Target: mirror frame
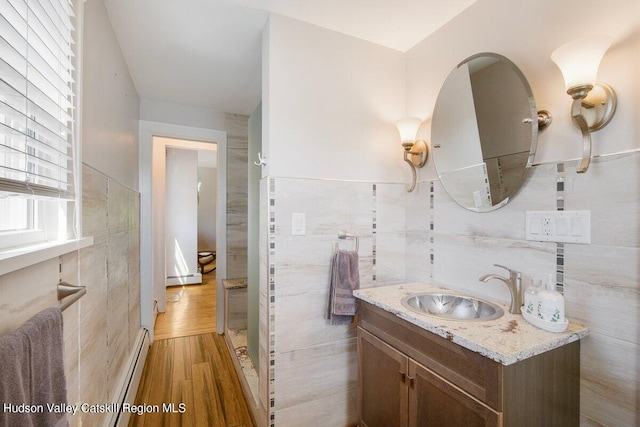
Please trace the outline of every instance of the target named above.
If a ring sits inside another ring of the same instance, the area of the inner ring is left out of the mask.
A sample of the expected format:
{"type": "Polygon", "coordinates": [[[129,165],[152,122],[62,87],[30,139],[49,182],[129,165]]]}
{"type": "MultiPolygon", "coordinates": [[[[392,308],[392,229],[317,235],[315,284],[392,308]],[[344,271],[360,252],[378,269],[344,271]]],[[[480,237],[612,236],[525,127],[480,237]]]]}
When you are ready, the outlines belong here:
{"type": "Polygon", "coordinates": [[[468,210],[481,213],[494,211],[508,204],[520,191],[527,179],[529,171],[533,165],[534,158],[537,148],[539,130],[538,121],[538,114],[532,90],[525,76],[516,64],[506,57],[497,53],[489,52],[482,52],[468,57],[461,62],[449,73],[438,94],[434,107],[434,112],[432,118],[431,141],[433,148],[433,156],[436,173],[444,189],[452,200],[462,207],[468,210]],[[443,90],[452,76],[464,65],[476,59],[487,57],[502,61],[508,65],[522,84],[523,88],[527,95],[529,107],[530,115],[524,118],[525,121],[531,120],[531,133],[528,158],[520,179],[515,190],[499,202],[489,207],[482,207],[466,206],[452,196],[450,191],[445,186],[442,179],[442,174],[437,165],[438,150],[440,143],[434,138],[433,129],[433,119],[435,119],[438,102],[443,94],[443,90]]]}

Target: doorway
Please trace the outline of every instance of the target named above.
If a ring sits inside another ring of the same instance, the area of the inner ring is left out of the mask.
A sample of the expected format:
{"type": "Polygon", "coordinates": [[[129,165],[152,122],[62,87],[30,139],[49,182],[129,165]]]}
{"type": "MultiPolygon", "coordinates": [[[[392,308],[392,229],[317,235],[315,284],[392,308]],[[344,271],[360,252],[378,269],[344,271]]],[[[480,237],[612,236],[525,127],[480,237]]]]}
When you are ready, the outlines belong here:
{"type": "Polygon", "coordinates": [[[166,278],[165,237],[166,217],[165,208],[166,202],[166,148],[174,146],[208,150],[215,144],[218,169],[216,205],[216,333],[222,333],[223,326],[224,306],[222,279],[226,277],[226,145],[226,132],[220,131],[154,122],[140,121],[140,142],[141,236],[141,309],[142,325],[148,328],[153,338],[155,315],[166,310],[166,278]]]}

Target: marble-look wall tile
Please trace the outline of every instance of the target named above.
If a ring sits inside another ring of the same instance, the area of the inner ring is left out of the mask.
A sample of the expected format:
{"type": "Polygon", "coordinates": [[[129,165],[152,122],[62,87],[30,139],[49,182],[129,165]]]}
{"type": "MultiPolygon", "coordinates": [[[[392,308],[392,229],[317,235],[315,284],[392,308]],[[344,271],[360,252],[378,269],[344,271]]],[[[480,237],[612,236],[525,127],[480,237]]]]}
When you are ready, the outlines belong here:
{"type": "Polygon", "coordinates": [[[375,200],[376,232],[376,257],[375,272],[377,285],[406,282],[406,248],[407,218],[409,214],[406,209],[407,197],[407,192],[404,185],[392,184],[376,184],[375,200]]]}
{"type": "MultiPolygon", "coordinates": [[[[341,249],[353,249],[354,239],[338,240],[338,230],[345,230],[359,237],[360,271],[361,287],[375,286],[374,245],[374,186],[370,183],[278,178],[274,182],[275,193],[269,195],[276,203],[268,209],[274,215],[275,221],[271,230],[273,247],[262,255],[271,271],[269,278],[273,281],[272,301],[267,293],[261,293],[261,305],[269,317],[268,327],[274,338],[266,343],[265,356],[273,355],[273,368],[267,374],[270,381],[267,398],[274,398],[273,407],[276,425],[287,425],[288,420],[303,420],[331,405],[346,408],[334,414],[330,425],[346,425],[355,423],[357,409],[355,405],[357,380],[355,330],[353,325],[332,326],[326,318],[328,299],[331,258],[337,243],[341,249]],[[306,213],[306,235],[292,235],[292,213],[306,213]],[[307,380],[299,381],[300,374],[307,380]]],[[[384,218],[397,218],[400,223],[389,223],[383,245],[386,254],[404,254],[404,244],[395,239],[404,223],[404,211],[396,206],[399,200],[404,200],[404,193],[391,186],[380,191],[384,218]]],[[[397,266],[382,264],[389,272],[397,266]]]]}
{"type": "Polygon", "coordinates": [[[592,160],[588,172],[583,174],[575,174],[575,163],[568,163],[566,167],[565,198],[565,210],[591,210],[591,244],[596,245],[640,248],[640,152],[596,158],[592,160]]]}
{"type": "Polygon", "coordinates": [[[129,188],[110,178],[108,180],[108,225],[109,234],[120,233],[129,230],[129,188]]]}
{"type": "Polygon", "coordinates": [[[107,177],[89,166],[83,164],[82,173],[82,231],[84,236],[103,236],[107,234],[108,221],[107,216],[108,211],[107,202],[107,177]]]}
{"type": "MultiPolygon", "coordinates": [[[[96,307],[92,312],[81,321],[81,325],[79,333],[80,349],[80,399],[84,402],[98,403],[107,401],[107,368],[108,364],[107,355],[108,350],[107,343],[107,309],[105,304],[96,307]]],[[[102,417],[90,416],[94,420],[102,417]]],[[[83,299],[80,302],[82,308],[83,299]]]]}
{"type": "Polygon", "coordinates": [[[128,190],[128,229],[131,230],[139,229],[140,225],[140,193],[133,190],[128,190]]]}
{"type": "Polygon", "coordinates": [[[431,267],[430,262],[429,241],[430,235],[428,231],[415,231],[413,232],[407,232],[406,239],[406,253],[405,257],[406,273],[405,277],[407,282],[418,281],[429,281],[431,267]]]}
{"type": "Polygon", "coordinates": [[[249,116],[237,114],[225,113],[225,126],[227,134],[227,141],[229,147],[241,149],[247,149],[248,145],[248,122],[249,116]]]}
{"type": "Polygon", "coordinates": [[[109,235],[107,245],[107,266],[108,288],[109,293],[113,288],[128,287],[128,276],[129,256],[128,251],[130,242],[128,230],[117,234],[109,235]]]}
{"type": "Polygon", "coordinates": [[[60,257],[59,261],[60,263],[60,280],[68,283],[74,285],[78,285],[80,279],[79,272],[79,250],[71,252],[60,257]]]}
{"type": "MultiPolygon", "coordinates": [[[[64,359],[67,394],[67,399],[68,403],[73,405],[82,403],[80,397],[80,366],[79,343],[79,331],[77,319],[79,314],[77,308],[73,310],[71,306],[64,313],[64,328],[65,332],[64,347],[64,359]],[[69,320],[72,316],[76,318],[75,324],[70,324],[69,320]],[[71,310],[74,313],[67,313],[71,310]]],[[[69,417],[69,425],[74,427],[77,414],[69,417]]]]}
{"type": "Polygon", "coordinates": [[[376,286],[380,286],[399,283],[406,282],[406,265],[407,261],[406,246],[406,233],[402,232],[378,232],[376,235],[376,262],[375,266],[376,286]]]}
{"type": "Polygon", "coordinates": [[[606,425],[596,421],[582,414],[580,416],[579,425],[582,427],[607,427],[606,425]]]}
{"type": "Polygon", "coordinates": [[[434,221],[436,234],[453,234],[467,236],[481,236],[506,239],[525,240],[525,211],[540,210],[556,210],[556,180],[555,165],[542,165],[532,168],[524,185],[519,192],[508,205],[489,213],[479,213],[470,211],[458,205],[446,192],[440,182],[434,183],[435,193],[434,221]]]}
{"type": "Polygon", "coordinates": [[[37,268],[29,267],[0,276],[0,335],[12,332],[36,314],[47,308],[58,306],[56,290],[59,274],[59,259],[55,258],[39,264],[37,268]]]}
{"type": "MultiPolygon", "coordinates": [[[[278,285],[275,292],[279,295],[286,294],[293,294],[298,295],[303,292],[313,290],[328,289],[331,269],[331,261],[337,240],[337,236],[286,236],[276,238],[277,260],[282,260],[278,265],[278,285]]],[[[371,253],[371,237],[365,238],[360,237],[359,273],[362,288],[369,287],[372,280],[372,257],[366,253],[371,253]]],[[[340,242],[340,247],[345,249],[353,246],[353,242],[340,242]]]]}
{"type": "Polygon", "coordinates": [[[107,283],[107,239],[105,235],[100,237],[94,237],[94,243],[91,247],[84,248],[79,250],[80,256],[79,263],[80,285],[87,287],[87,293],[81,300],[81,321],[91,314],[95,309],[100,308],[106,311],[107,283]]]}
{"type": "Polygon", "coordinates": [[[431,216],[430,199],[432,182],[418,182],[416,188],[412,193],[408,193],[406,197],[406,219],[407,223],[405,264],[406,268],[405,279],[408,281],[428,281],[430,276],[431,267],[430,262],[430,228],[431,216]]]}
{"type": "Polygon", "coordinates": [[[564,257],[565,263],[565,276],[564,293],[566,301],[566,316],[587,326],[591,331],[640,345],[640,328],[638,322],[640,318],[640,249],[605,247],[593,245],[565,245],[564,257]]]}
{"type": "Polygon", "coordinates": [[[592,333],[581,341],[581,386],[580,390],[581,408],[581,413],[585,416],[609,426],[630,426],[637,425],[640,404],[638,400],[640,360],[640,352],[637,345],[596,333],[592,333]]]}
{"type": "MultiPolygon", "coordinates": [[[[79,377],[80,373],[79,352],[80,302],[76,302],[63,311],[64,339],[64,353],[65,373],[67,389],[67,399],[70,404],[76,404],[80,403],[80,386],[79,377]]],[[[79,283],[79,250],[60,256],[60,279],[68,283],[75,285],[79,283]]],[[[69,425],[74,425],[77,414],[69,417],[69,425]]]]}
{"type": "Polygon", "coordinates": [[[129,286],[129,298],[128,302],[129,308],[128,318],[129,326],[129,347],[133,351],[138,332],[141,328],[140,291],[140,260],[139,237],[139,229],[134,229],[129,232],[129,238],[130,242],[129,249],[129,286]]]}
{"type": "Polygon", "coordinates": [[[287,408],[277,411],[275,421],[277,426],[316,426],[320,421],[323,426],[351,426],[356,425],[358,419],[357,394],[357,390],[353,388],[338,392],[331,395],[313,400],[303,404],[287,408]]]}
{"type": "Polygon", "coordinates": [[[505,270],[493,266],[493,264],[500,264],[521,272],[523,276],[523,284],[528,285],[532,277],[555,272],[556,258],[556,243],[537,242],[473,236],[443,235],[436,233],[434,239],[435,262],[434,269],[434,283],[440,285],[490,299],[509,303],[511,298],[508,288],[501,282],[497,280],[490,280],[485,283],[478,281],[479,277],[488,273],[507,274],[505,270]]]}
{"type": "Polygon", "coordinates": [[[235,278],[246,277],[247,271],[247,206],[248,178],[247,174],[248,160],[248,116],[233,114],[225,114],[225,124],[227,132],[227,175],[226,179],[227,187],[227,278],[235,278]]]}
{"type": "Polygon", "coordinates": [[[228,296],[226,300],[227,304],[225,308],[228,317],[226,322],[229,330],[247,329],[247,288],[237,288],[235,289],[230,289],[226,290],[228,296]]]}
{"type": "Polygon", "coordinates": [[[278,336],[283,338],[277,339],[273,348],[278,353],[289,352],[308,347],[337,342],[356,337],[355,324],[343,325],[331,325],[327,318],[329,288],[327,287],[321,290],[309,291],[298,294],[277,296],[275,304],[275,314],[278,336]]]}
{"type": "Polygon", "coordinates": [[[291,235],[291,229],[292,213],[306,213],[306,235],[326,236],[337,240],[338,231],[344,229],[353,234],[363,237],[372,235],[373,187],[370,183],[347,182],[339,181],[281,178],[276,180],[277,189],[276,218],[277,232],[279,236],[291,235]]]}
{"type": "Polygon", "coordinates": [[[130,351],[129,343],[128,304],[128,291],[127,287],[122,287],[109,292],[109,296],[107,318],[107,370],[108,392],[109,398],[113,398],[118,391],[116,387],[124,369],[126,361],[130,351]]]}
{"type": "MultiPolygon", "coordinates": [[[[293,407],[350,390],[355,394],[357,383],[357,359],[356,338],[350,339],[329,344],[304,348],[276,355],[275,372],[276,379],[275,387],[276,403],[275,401],[276,418],[279,410],[293,407]]],[[[345,420],[340,424],[345,425],[349,424],[349,420],[345,420]]]]}

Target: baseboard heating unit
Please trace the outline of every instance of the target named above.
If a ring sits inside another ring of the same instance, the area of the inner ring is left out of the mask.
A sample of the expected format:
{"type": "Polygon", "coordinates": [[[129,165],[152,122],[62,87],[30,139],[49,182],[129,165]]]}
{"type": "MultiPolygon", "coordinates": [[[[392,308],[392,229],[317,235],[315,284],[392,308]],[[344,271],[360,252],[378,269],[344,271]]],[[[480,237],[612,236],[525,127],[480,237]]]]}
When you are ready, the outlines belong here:
{"type": "MultiPolygon", "coordinates": [[[[142,374],[145,362],[151,343],[149,332],[146,328],[141,328],[138,333],[134,348],[129,358],[127,368],[122,377],[120,382],[119,393],[113,401],[118,403],[118,407],[122,408],[123,403],[134,404],[136,395],[142,374]]],[[[105,421],[104,426],[107,427],[115,426],[119,427],[128,425],[131,413],[124,411],[118,411],[110,414],[105,421]]]]}

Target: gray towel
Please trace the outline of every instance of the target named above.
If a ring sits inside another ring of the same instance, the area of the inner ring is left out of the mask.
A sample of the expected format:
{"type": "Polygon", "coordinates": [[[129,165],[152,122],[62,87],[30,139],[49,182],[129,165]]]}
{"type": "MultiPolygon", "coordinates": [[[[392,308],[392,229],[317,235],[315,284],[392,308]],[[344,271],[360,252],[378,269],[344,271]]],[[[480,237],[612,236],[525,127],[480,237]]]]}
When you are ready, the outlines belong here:
{"type": "Polygon", "coordinates": [[[356,312],[356,299],[353,295],[353,290],[359,289],[359,257],[356,251],[337,250],[332,259],[332,268],[330,284],[328,311],[328,318],[332,325],[338,325],[351,323],[356,312]]]}
{"type": "Polygon", "coordinates": [[[53,411],[48,405],[66,405],[66,381],[64,372],[63,349],[63,336],[62,313],[58,308],[49,308],[37,314],[14,332],[0,338],[0,364],[2,371],[0,378],[0,403],[4,406],[0,414],[0,426],[67,426],[68,422],[65,414],[53,411]],[[20,412],[28,404],[31,412],[20,412]],[[9,409],[6,405],[13,405],[9,409]]]}

